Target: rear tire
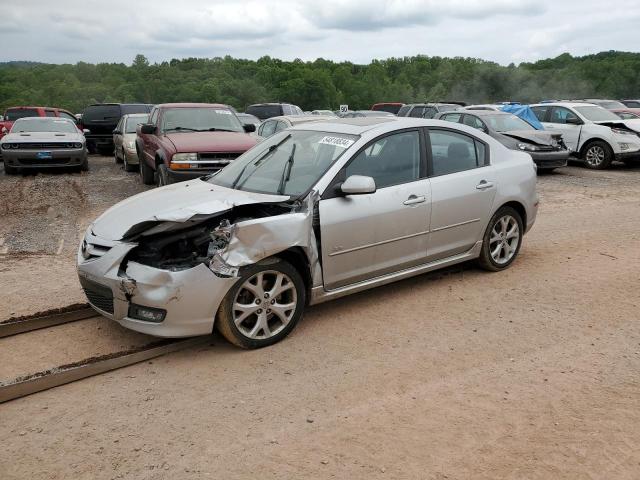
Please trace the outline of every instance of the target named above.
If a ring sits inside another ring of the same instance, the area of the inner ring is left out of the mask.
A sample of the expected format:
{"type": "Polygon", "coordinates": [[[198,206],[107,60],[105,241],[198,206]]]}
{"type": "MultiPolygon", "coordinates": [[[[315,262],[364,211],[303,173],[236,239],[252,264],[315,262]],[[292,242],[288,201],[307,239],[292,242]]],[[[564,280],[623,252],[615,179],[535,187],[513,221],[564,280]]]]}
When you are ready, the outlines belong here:
{"type": "Polygon", "coordinates": [[[6,175],[14,175],[18,173],[18,168],[11,166],[9,166],[4,160],[4,171],[6,175]]]}
{"type": "Polygon", "coordinates": [[[217,328],[228,341],[241,348],[250,349],[262,348],[274,344],[286,337],[295,327],[302,316],[306,302],[306,289],[301,275],[291,264],[277,257],[272,257],[250,266],[243,268],[240,278],[227,293],[220,306],[216,321],[217,328]]]}
{"type": "Polygon", "coordinates": [[[140,165],[140,173],[141,179],[143,184],[148,185],[154,185],[154,172],[144,159],[140,158],[139,154],[140,161],[139,159],[140,165]]]}
{"type": "Polygon", "coordinates": [[[483,236],[483,241],[481,253],[478,262],[480,267],[486,270],[495,272],[508,268],[518,255],[522,242],[524,231],[523,222],[519,213],[511,207],[505,206],[499,209],[492,217],[483,236]]]}
{"type": "Polygon", "coordinates": [[[584,148],[582,154],[582,158],[586,167],[592,169],[600,170],[608,168],[613,160],[613,152],[610,146],[605,142],[597,140],[588,143],[584,148]]]}

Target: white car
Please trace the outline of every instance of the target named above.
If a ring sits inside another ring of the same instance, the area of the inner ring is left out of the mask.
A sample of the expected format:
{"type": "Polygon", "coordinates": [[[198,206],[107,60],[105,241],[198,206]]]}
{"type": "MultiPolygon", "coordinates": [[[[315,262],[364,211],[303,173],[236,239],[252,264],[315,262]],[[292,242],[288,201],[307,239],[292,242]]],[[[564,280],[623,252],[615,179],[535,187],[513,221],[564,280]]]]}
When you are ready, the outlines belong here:
{"type": "Polygon", "coordinates": [[[594,169],[603,169],[609,167],[612,161],[616,160],[628,162],[640,157],[640,120],[623,120],[613,113],[599,106],[583,102],[558,102],[531,105],[532,110],[546,129],[562,132],[564,142],[574,155],[583,160],[586,167],[594,169]]]}
{"type": "Polygon", "coordinates": [[[91,305],[104,315],[133,330],[162,337],[176,337],[211,334],[214,324],[231,343],[247,348],[265,347],[285,337],[294,327],[308,304],[315,304],[461,262],[477,259],[483,268],[493,271],[506,269],[516,258],[525,234],[533,225],[537,215],[536,168],[529,154],[509,149],[493,138],[470,126],[435,120],[371,117],[301,124],[270,136],[214,175],[141,193],[117,204],[100,216],[87,230],[77,256],[79,278],[91,305]]]}

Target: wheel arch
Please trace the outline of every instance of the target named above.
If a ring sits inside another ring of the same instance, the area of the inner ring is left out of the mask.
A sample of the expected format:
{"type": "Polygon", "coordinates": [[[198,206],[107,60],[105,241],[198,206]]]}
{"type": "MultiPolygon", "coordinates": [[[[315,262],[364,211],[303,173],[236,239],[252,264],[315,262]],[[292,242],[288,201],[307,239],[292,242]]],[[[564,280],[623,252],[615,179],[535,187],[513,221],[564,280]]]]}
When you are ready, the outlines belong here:
{"type": "Polygon", "coordinates": [[[592,143],[598,141],[602,142],[606,144],[610,150],[612,156],[615,152],[610,142],[603,138],[599,137],[593,137],[585,141],[580,149],[580,155],[581,159],[584,156],[587,149],[592,143]]]}
{"type": "Polygon", "coordinates": [[[527,223],[527,214],[525,206],[521,202],[514,200],[510,200],[499,207],[496,212],[504,207],[510,207],[514,209],[520,216],[523,223],[524,228],[526,229],[527,223]]]}
{"type": "Polygon", "coordinates": [[[310,292],[312,287],[311,268],[308,258],[304,250],[300,247],[292,247],[273,255],[286,261],[292,265],[301,275],[307,291],[307,302],[310,297],[310,292]]]}

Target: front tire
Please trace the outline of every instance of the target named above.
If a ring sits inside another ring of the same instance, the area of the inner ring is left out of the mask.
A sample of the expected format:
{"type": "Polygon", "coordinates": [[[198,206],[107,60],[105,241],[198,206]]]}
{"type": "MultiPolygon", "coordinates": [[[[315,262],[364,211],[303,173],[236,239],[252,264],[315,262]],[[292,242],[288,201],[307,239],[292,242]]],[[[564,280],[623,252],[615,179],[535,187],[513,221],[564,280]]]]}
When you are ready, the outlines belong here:
{"type": "Polygon", "coordinates": [[[591,141],[584,148],[582,156],[584,163],[587,168],[600,170],[608,168],[613,160],[613,151],[607,143],[602,141],[591,141]]]}
{"type": "Polygon", "coordinates": [[[157,168],[157,186],[160,187],[165,186],[170,184],[171,182],[168,175],[168,171],[166,165],[162,163],[157,168]]]}
{"type": "Polygon", "coordinates": [[[146,160],[139,155],[140,169],[140,173],[141,179],[143,184],[148,185],[154,185],[154,172],[151,168],[147,163],[146,160]]]}
{"type": "Polygon", "coordinates": [[[134,164],[135,165],[130,164],[127,160],[126,154],[125,153],[123,160],[123,166],[125,171],[128,172],[132,172],[136,171],[139,166],[134,164]]]}
{"type": "Polygon", "coordinates": [[[124,163],[123,162],[123,158],[119,157],[118,152],[118,151],[117,147],[114,147],[114,155],[116,164],[124,163]]]}
{"type": "Polygon", "coordinates": [[[478,262],[481,268],[490,271],[499,271],[508,268],[515,259],[520,249],[524,232],[523,222],[519,213],[511,207],[506,206],[500,208],[493,216],[490,221],[484,234],[482,248],[478,262]]]}
{"type": "Polygon", "coordinates": [[[244,349],[254,349],[269,346],[285,338],[294,328],[302,316],[306,302],[306,292],[303,280],[299,272],[289,263],[281,259],[274,257],[244,268],[241,277],[227,293],[220,306],[217,317],[216,325],[221,334],[231,343],[244,349]]]}
{"type": "Polygon", "coordinates": [[[82,172],[84,171],[85,172],[89,170],[89,165],[88,158],[85,158],[83,162],[80,166],[79,170],[82,172]]]}
{"type": "Polygon", "coordinates": [[[18,173],[18,168],[11,166],[8,165],[5,160],[4,165],[4,171],[6,175],[14,175],[18,173]]]}

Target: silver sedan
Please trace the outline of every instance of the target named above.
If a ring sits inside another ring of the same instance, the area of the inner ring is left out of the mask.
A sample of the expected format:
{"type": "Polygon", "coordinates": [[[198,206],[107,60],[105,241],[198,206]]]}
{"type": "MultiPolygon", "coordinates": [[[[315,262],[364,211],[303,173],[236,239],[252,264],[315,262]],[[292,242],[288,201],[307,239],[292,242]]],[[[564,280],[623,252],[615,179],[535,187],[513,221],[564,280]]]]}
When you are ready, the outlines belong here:
{"type": "Polygon", "coordinates": [[[359,118],[304,124],[271,136],[215,175],[146,192],[115,205],[89,226],[78,252],[78,273],[89,302],[102,314],[133,330],[166,338],[210,334],[215,325],[230,342],[247,349],[271,345],[289,335],[308,306],[475,258],[485,270],[499,271],[512,265],[520,249],[524,235],[533,225],[537,215],[536,169],[529,154],[508,149],[485,133],[461,124],[413,118],[359,118]]]}

